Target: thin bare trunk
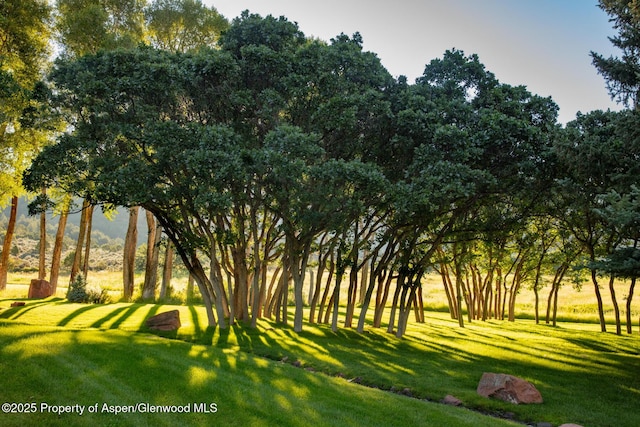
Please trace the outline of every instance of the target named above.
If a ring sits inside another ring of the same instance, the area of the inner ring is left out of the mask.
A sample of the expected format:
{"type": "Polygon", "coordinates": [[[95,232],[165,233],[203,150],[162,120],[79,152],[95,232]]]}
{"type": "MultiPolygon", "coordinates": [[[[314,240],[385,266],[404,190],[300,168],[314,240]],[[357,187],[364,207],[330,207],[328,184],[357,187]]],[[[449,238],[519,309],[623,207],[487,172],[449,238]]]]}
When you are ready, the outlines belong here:
{"type": "MultiPolygon", "coordinates": [[[[38,280],[44,280],[46,275],[46,212],[43,208],[43,210],[40,214],[40,230],[39,253],[39,257],[38,280]]],[[[44,187],[42,190],[42,195],[46,198],[46,190],[44,187]]]]}
{"type": "Polygon", "coordinates": [[[61,258],[64,234],[66,227],[70,205],[70,197],[64,203],[60,216],[53,249],[50,277],[50,283],[52,291],[52,295],[56,295],[59,274],[61,262],[61,258]]]}
{"type": "Polygon", "coordinates": [[[615,280],[615,275],[611,274],[609,282],[609,287],[611,295],[612,302],[614,309],[615,320],[616,328],[616,335],[622,335],[621,328],[621,322],[619,306],[617,300],[614,284],[615,280]]]}
{"type": "Polygon", "coordinates": [[[85,242],[85,251],[83,261],[84,259],[83,266],[83,274],[86,280],[88,273],[90,256],[91,242],[92,223],[94,208],[93,204],[88,207],[87,212],[85,242]]]}
{"type": "Polygon", "coordinates": [[[400,285],[398,280],[394,294],[391,310],[389,318],[389,323],[387,329],[387,333],[394,333],[395,322],[395,318],[397,309],[398,302],[402,286],[400,285]]]}
{"type": "Polygon", "coordinates": [[[376,306],[374,312],[374,318],[373,327],[377,328],[381,327],[382,322],[382,318],[388,297],[391,284],[393,277],[390,271],[387,270],[378,274],[378,291],[376,295],[376,306]]]}
{"type": "MultiPolygon", "coordinates": [[[[123,296],[125,301],[130,301],[133,295],[134,289],[135,265],[135,258],[138,235],[137,228],[137,224],[139,211],[140,207],[136,206],[129,209],[129,220],[125,240],[123,252],[123,296]]],[[[190,276],[192,288],[193,290],[193,277],[190,276]]],[[[187,297],[188,301],[190,298],[188,295],[187,297]]]]}
{"type": "Polygon", "coordinates": [[[18,197],[13,195],[11,202],[10,216],[3,244],[2,253],[0,260],[0,291],[5,290],[7,284],[8,266],[10,258],[10,251],[13,237],[15,230],[15,226],[17,217],[18,197]]]}
{"type": "Polygon", "coordinates": [[[80,267],[82,263],[82,256],[86,233],[86,229],[88,213],[90,206],[88,200],[84,199],[83,203],[80,220],[79,233],[77,241],[72,265],[70,277],[70,283],[73,283],[80,271],[80,267]]]}
{"type": "Polygon", "coordinates": [[[636,282],[636,278],[635,277],[631,279],[626,305],[626,328],[628,334],[632,334],[632,328],[631,309],[631,305],[632,301],[636,282]]]}
{"type": "Polygon", "coordinates": [[[157,273],[159,261],[159,246],[162,230],[160,224],[156,224],[156,221],[151,212],[145,210],[148,228],[148,234],[146,258],[145,269],[145,276],[142,295],[142,298],[146,300],[151,300],[155,299],[155,295],[157,280],[157,273]]]}
{"type": "Polygon", "coordinates": [[[186,294],[187,304],[191,304],[193,302],[194,294],[194,278],[192,274],[189,274],[188,281],[187,280],[186,294]]]}
{"type": "Polygon", "coordinates": [[[163,272],[160,293],[160,298],[168,298],[171,293],[171,283],[174,252],[173,244],[169,240],[167,243],[165,253],[165,259],[163,267],[163,272]]]}
{"type": "Polygon", "coordinates": [[[604,314],[603,302],[597,277],[597,272],[594,268],[591,271],[592,284],[594,285],[594,290],[596,297],[597,301],[599,318],[601,330],[601,332],[606,332],[606,324],[604,314]]]}
{"type": "MultiPolygon", "coordinates": [[[[336,273],[336,277],[334,289],[332,299],[333,299],[332,316],[332,321],[331,325],[332,331],[336,332],[338,328],[339,303],[340,295],[340,288],[343,276],[344,276],[344,269],[338,266],[338,272],[336,273]]],[[[337,258],[340,259],[340,254],[337,258]]]]}

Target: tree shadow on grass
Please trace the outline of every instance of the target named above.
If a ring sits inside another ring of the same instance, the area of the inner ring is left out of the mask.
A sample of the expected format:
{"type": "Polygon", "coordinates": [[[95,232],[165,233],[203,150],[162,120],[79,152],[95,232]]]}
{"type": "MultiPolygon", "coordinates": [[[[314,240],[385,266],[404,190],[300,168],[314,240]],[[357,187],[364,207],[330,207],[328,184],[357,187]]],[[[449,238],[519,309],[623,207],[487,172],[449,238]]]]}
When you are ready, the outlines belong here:
{"type": "Polygon", "coordinates": [[[99,307],[98,305],[88,305],[88,306],[80,308],[72,312],[60,321],[57,325],[60,326],[64,326],[68,325],[71,321],[80,315],[88,311],[95,309],[99,307]]]}
{"type": "Polygon", "coordinates": [[[111,325],[110,329],[117,329],[130,317],[139,309],[142,307],[139,305],[131,305],[131,306],[127,308],[125,312],[111,325]]]}
{"type": "Polygon", "coordinates": [[[53,302],[60,300],[60,298],[55,298],[53,299],[48,299],[36,300],[36,301],[28,299],[18,299],[15,301],[35,301],[24,304],[24,306],[12,307],[8,309],[0,314],[0,318],[15,320],[19,318],[28,312],[40,306],[53,302]]]}
{"type": "Polygon", "coordinates": [[[120,315],[107,329],[117,329],[141,307],[138,303],[130,306],[124,306],[111,311],[107,315],[91,324],[90,327],[99,328],[110,320],[116,318],[116,316],[120,315]]]}

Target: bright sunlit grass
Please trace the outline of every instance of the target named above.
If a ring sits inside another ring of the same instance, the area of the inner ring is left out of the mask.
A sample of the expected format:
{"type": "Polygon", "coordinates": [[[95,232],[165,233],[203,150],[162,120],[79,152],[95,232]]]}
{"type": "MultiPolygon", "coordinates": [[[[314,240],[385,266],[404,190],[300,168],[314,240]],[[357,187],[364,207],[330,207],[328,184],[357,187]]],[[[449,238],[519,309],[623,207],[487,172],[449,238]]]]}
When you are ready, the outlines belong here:
{"type": "MultiPolygon", "coordinates": [[[[445,313],[427,312],[426,324],[410,324],[405,338],[398,339],[382,330],[369,328],[363,335],[345,328],[334,333],[325,325],[306,325],[303,333],[295,333],[289,328],[266,321],[259,322],[258,330],[235,324],[227,330],[206,329],[206,316],[203,307],[138,304],[83,305],[52,299],[29,301],[25,307],[9,308],[11,300],[0,299],[2,362],[15,361],[20,365],[38,363],[50,364],[52,358],[70,370],[76,358],[90,357],[90,362],[71,375],[72,387],[79,387],[84,375],[95,379],[116,400],[120,399],[117,386],[106,384],[113,370],[118,371],[134,359],[133,368],[122,374],[122,384],[136,394],[142,383],[152,381],[165,390],[161,396],[151,395],[155,400],[170,401],[174,396],[208,394],[231,372],[243,378],[229,378],[228,388],[235,411],[251,411],[244,421],[259,423],[263,417],[279,425],[298,425],[282,421],[287,416],[298,417],[297,405],[313,405],[313,412],[302,414],[322,425],[354,425],[344,420],[364,416],[370,425],[383,425],[379,409],[386,406],[391,412],[397,402],[386,398],[388,392],[376,396],[377,402],[372,409],[351,398],[370,391],[357,387],[345,396],[330,390],[323,398],[316,393],[316,382],[336,381],[339,388],[348,380],[384,390],[408,391],[413,397],[438,401],[448,394],[458,397],[468,407],[496,413],[512,412],[522,421],[559,423],[574,422],[584,425],[607,425],[614,418],[618,426],[640,426],[640,416],[635,409],[640,397],[640,340],[637,335],[627,336],[600,333],[597,324],[563,323],[556,327],[535,324],[532,320],[472,322],[463,329],[445,313]],[[532,382],[542,392],[544,405],[515,406],[479,397],[474,390],[483,372],[504,372],[522,377],[532,382]],[[143,324],[146,317],[171,309],[180,309],[182,326],[176,334],[165,334],[189,344],[149,336],[143,324]],[[271,395],[268,409],[260,408],[240,396],[255,394],[254,386],[271,395]],[[163,369],[184,379],[184,392],[156,378],[163,369]],[[293,381],[289,370],[285,376],[272,377],[274,368],[282,369],[293,364],[301,367],[290,371],[304,376],[293,381]],[[332,406],[331,421],[324,420],[325,405],[332,406]],[[175,346],[180,348],[179,355],[163,352],[175,346]],[[33,325],[37,333],[28,332],[30,327],[21,324],[33,325]],[[250,359],[252,369],[242,368],[250,359]],[[372,411],[368,418],[359,411],[372,411]]],[[[12,380],[17,392],[28,393],[34,383],[12,380]]]]}
{"type": "Polygon", "coordinates": [[[464,409],[447,407],[353,384],[342,378],[333,378],[278,362],[273,362],[239,351],[224,351],[216,347],[197,345],[145,335],[114,330],[74,329],[20,324],[0,319],[0,364],[3,374],[3,400],[9,402],[32,402],[37,404],[38,412],[26,414],[1,414],[0,423],[4,426],[45,425],[195,425],[306,426],[310,425],[369,426],[445,425],[492,426],[509,424],[464,409]],[[102,409],[120,406],[135,406],[141,403],[147,405],[171,405],[190,408],[189,413],[162,413],[140,412],[114,414],[102,409]],[[55,405],[78,405],[86,409],[83,415],[77,413],[58,415],[40,410],[42,404],[55,405]],[[90,414],[88,408],[98,403],[98,411],[90,414]]]}

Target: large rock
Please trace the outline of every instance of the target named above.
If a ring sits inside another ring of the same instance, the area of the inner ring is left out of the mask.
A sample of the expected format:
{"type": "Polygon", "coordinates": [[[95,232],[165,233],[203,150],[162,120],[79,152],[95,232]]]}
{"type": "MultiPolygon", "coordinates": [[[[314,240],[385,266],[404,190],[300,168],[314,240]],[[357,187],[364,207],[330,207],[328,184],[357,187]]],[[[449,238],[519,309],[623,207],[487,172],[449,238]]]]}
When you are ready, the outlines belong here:
{"type": "Polygon", "coordinates": [[[446,395],[442,401],[441,402],[441,403],[452,406],[462,406],[463,402],[454,396],[450,395],[446,395]]]}
{"type": "Polygon", "coordinates": [[[146,321],[146,326],[153,330],[166,331],[172,331],[177,330],[181,326],[179,314],[179,310],[174,310],[166,312],[150,317],[146,321]]]}
{"type": "Polygon", "coordinates": [[[28,299],[35,298],[46,298],[52,295],[52,289],[51,285],[48,281],[39,279],[32,279],[30,283],[28,294],[28,299]]]}
{"type": "Polygon", "coordinates": [[[493,398],[516,404],[520,404],[543,403],[543,400],[538,390],[530,383],[520,378],[507,374],[483,373],[482,377],[477,388],[477,393],[484,397],[493,398]]]}

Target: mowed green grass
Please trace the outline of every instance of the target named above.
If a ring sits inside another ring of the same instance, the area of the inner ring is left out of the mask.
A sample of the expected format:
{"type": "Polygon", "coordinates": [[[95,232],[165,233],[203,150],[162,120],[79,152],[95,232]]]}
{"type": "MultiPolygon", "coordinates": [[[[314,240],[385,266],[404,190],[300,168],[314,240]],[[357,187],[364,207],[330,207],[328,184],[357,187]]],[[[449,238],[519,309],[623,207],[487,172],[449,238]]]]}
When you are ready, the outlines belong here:
{"type": "Polygon", "coordinates": [[[358,385],[341,378],[330,377],[250,354],[236,348],[227,350],[216,347],[187,343],[155,336],[118,330],[78,329],[24,324],[0,319],[0,371],[2,375],[2,403],[35,404],[35,413],[0,413],[0,426],[44,425],[102,425],[161,426],[165,425],[286,426],[332,425],[337,426],[405,426],[410,425],[457,426],[511,425],[465,409],[448,407],[358,385]],[[170,413],[149,412],[154,408],[164,405],[186,408],[182,412],[170,413]],[[75,413],[58,414],[49,410],[60,405],[75,407],[75,413]],[[116,414],[116,409],[133,406],[134,412],[116,414]],[[78,412],[79,408],[85,408],[82,416],[78,412]]]}
{"type": "Polygon", "coordinates": [[[512,413],[521,422],[577,423],[586,426],[640,426],[640,340],[638,335],[620,337],[610,333],[602,334],[594,324],[564,323],[555,328],[524,320],[514,322],[475,322],[462,329],[444,313],[427,313],[426,324],[412,324],[403,340],[371,327],[363,335],[344,328],[335,333],[325,326],[307,326],[300,334],[287,327],[262,320],[256,330],[239,324],[225,330],[205,328],[206,316],[202,307],[135,304],[84,305],[68,303],[60,299],[28,301],[25,307],[9,308],[10,300],[0,300],[0,363],[5,401],[30,401],[64,404],[130,405],[141,402],[157,405],[217,404],[216,414],[106,414],[55,417],[50,414],[2,415],[0,425],[41,424],[157,425],[178,423],[184,425],[500,425],[505,422],[466,410],[428,402],[441,400],[447,393],[458,397],[466,407],[494,414],[512,413]],[[540,391],[545,401],[542,405],[514,405],[478,397],[475,388],[483,372],[509,373],[530,380],[540,391]],[[145,317],[171,309],[179,309],[183,326],[168,339],[152,335],[144,326],[145,317]],[[387,390],[404,391],[411,398],[387,390]]]}

